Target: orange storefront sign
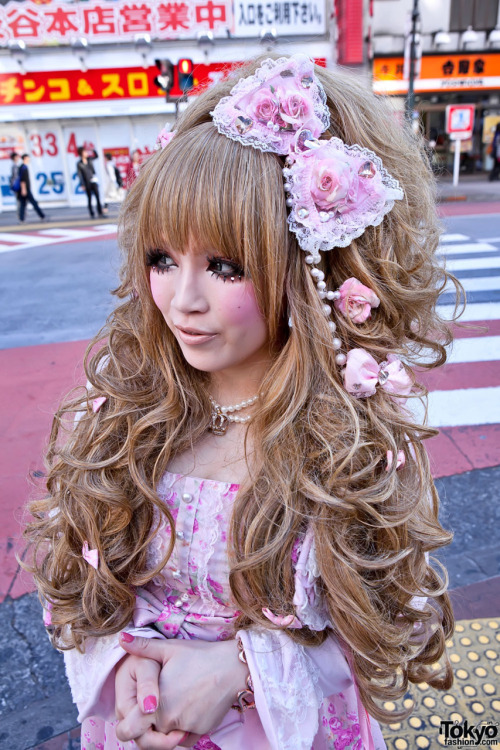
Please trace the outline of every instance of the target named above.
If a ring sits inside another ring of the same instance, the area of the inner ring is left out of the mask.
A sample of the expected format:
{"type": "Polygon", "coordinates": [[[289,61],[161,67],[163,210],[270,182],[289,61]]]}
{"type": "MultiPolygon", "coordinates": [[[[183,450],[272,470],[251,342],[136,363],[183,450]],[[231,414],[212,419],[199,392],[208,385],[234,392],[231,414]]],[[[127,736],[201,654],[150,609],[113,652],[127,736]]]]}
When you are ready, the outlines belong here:
{"type": "MultiPolygon", "coordinates": [[[[414,85],[415,92],[427,92],[464,91],[491,89],[500,89],[500,52],[486,52],[488,53],[440,54],[422,55],[420,76],[415,78],[414,85]]],[[[403,79],[403,73],[404,61],[403,56],[382,56],[374,58],[373,67],[373,90],[380,94],[405,94],[408,89],[408,81],[403,79]]]]}

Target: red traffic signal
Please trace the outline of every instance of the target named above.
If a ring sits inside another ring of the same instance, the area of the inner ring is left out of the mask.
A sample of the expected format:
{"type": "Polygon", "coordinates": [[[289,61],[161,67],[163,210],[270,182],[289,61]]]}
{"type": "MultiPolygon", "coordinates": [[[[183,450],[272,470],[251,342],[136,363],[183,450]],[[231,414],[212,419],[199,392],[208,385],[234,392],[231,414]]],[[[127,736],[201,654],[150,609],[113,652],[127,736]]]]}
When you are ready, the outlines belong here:
{"type": "Polygon", "coordinates": [[[191,90],[194,86],[193,73],[193,60],[184,58],[178,61],[177,70],[178,68],[178,76],[179,88],[185,93],[191,90]]]}
{"type": "Polygon", "coordinates": [[[166,59],[164,60],[156,59],[155,62],[159,72],[154,81],[155,85],[166,93],[167,97],[174,84],[174,66],[170,60],[166,59]]]}

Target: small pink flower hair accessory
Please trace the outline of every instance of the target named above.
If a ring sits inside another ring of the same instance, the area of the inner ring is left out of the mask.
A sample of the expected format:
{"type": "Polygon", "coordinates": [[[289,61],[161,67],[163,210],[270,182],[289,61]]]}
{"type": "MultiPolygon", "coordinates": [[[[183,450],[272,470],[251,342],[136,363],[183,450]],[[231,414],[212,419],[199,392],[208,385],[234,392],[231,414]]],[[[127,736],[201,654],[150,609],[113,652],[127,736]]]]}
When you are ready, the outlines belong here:
{"type": "Polygon", "coordinates": [[[156,144],[157,147],[163,149],[168,145],[175,135],[177,131],[170,131],[171,125],[168,122],[160,132],[157,139],[156,144]]]}
{"type": "Polygon", "coordinates": [[[352,322],[356,324],[360,324],[366,321],[371,315],[371,309],[379,307],[380,301],[376,294],[369,288],[353,277],[346,280],[338,289],[339,297],[335,300],[334,305],[338,311],[352,322]]]}
{"type": "Polygon", "coordinates": [[[400,359],[392,354],[388,354],[386,360],[380,364],[366,350],[360,348],[349,351],[346,358],[346,365],[342,372],[345,387],[347,391],[357,398],[365,398],[374,395],[379,386],[390,394],[398,396],[409,396],[413,386],[413,381],[400,359]]]}

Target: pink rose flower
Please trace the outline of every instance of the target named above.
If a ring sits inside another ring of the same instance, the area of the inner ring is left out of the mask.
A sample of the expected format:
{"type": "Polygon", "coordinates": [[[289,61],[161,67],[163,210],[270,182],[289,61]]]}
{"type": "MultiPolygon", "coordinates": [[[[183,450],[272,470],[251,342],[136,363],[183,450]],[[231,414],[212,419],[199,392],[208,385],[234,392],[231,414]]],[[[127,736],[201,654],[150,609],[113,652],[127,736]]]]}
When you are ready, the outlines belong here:
{"type": "Polygon", "coordinates": [[[355,278],[352,277],[346,280],[339,289],[340,297],[334,304],[336,309],[353,322],[357,324],[362,323],[370,317],[372,308],[378,307],[380,303],[379,299],[371,289],[365,286],[355,278]]]}
{"type": "Polygon", "coordinates": [[[269,120],[273,122],[278,112],[278,102],[276,96],[269,90],[261,89],[252,96],[252,110],[251,115],[260,122],[268,124],[269,120]]]}
{"type": "Polygon", "coordinates": [[[349,198],[353,188],[353,184],[358,178],[347,162],[339,158],[329,158],[316,161],[312,171],[311,184],[311,195],[316,206],[322,210],[329,211],[334,209],[341,210],[349,198]]]}
{"type": "Polygon", "coordinates": [[[285,123],[292,125],[295,131],[300,127],[312,116],[311,105],[304,97],[297,93],[289,93],[284,92],[279,95],[280,105],[280,113],[281,117],[285,123]]]}

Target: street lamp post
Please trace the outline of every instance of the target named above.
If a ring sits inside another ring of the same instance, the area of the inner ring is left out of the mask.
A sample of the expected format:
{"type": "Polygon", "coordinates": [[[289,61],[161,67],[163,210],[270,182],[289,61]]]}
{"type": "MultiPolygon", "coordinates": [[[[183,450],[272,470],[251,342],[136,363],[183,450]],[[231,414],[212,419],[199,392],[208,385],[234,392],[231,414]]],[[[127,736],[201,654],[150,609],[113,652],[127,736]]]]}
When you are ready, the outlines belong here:
{"type": "Polygon", "coordinates": [[[412,123],[415,97],[414,96],[415,63],[416,59],[416,42],[417,26],[420,16],[418,6],[418,0],[413,0],[413,7],[411,19],[410,44],[409,74],[408,81],[408,91],[406,101],[406,116],[410,124],[412,123]]]}

